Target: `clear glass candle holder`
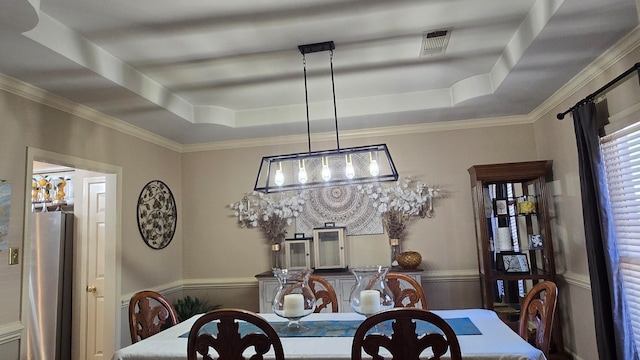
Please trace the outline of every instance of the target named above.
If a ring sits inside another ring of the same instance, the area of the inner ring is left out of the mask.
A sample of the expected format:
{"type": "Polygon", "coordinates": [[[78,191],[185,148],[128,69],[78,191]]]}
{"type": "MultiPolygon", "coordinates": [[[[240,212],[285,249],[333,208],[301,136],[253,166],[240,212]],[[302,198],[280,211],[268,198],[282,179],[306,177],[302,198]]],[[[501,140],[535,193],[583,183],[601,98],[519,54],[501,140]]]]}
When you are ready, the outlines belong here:
{"type": "Polygon", "coordinates": [[[350,304],[353,311],[360,314],[367,316],[380,311],[390,309],[394,307],[394,296],[386,282],[386,276],[390,267],[378,266],[371,266],[369,267],[355,268],[351,270],[357,281],[350,294],[350,304]]]}
{"type": "Polygon", "coordinates": [[[300,319],[314,312],[316,304],[316,299],[313,292],[310,288],[308,282],[310,276],[313,271],[312,269],[290,270],[292,269],[282,269],[273,271],[279,282],[279,287],[273,301],[272,308],[275,314],[289,320],[286,327],[281,331],[292,332],[301,332],[309,328],[301,323],[300,319]]]}

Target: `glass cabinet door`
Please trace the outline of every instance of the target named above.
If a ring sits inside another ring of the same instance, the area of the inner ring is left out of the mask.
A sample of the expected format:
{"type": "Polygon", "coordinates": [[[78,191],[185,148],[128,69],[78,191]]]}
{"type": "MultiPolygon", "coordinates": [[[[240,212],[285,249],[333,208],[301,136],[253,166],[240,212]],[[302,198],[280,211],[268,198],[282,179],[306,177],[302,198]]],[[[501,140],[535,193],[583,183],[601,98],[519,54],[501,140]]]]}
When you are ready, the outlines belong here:
{"type": "Polygon", "coordinates": [[[290,269],[309,269],[312,267],[311,260],[311,253],[310,240],[307,239],[303,240],[285,240],[285,251],[287,267],[290,269]]]}
{"type": "Polygon", "coordinates": [[[347,267],[346,260],[346,252],[344,236],[344,228],[340,227],[336,227],[334,228],[320,228],[314,229],[314,238],[313,242],[314,252],[314,264],[316,269],[339,269],[347,267]]]}

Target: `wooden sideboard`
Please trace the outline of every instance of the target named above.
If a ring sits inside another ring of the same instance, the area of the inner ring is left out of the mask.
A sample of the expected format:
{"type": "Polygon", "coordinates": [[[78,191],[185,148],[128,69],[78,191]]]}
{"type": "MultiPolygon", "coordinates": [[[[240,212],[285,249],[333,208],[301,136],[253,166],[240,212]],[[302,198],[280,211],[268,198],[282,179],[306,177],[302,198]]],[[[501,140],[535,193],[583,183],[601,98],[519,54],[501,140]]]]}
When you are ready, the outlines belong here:
{"type": "MultiPolygon", "coordinates": [[[[349,271],[332,272],[322,271],[317,271],[313,274],[321,276],[327,280],[335,289],[338,300],[340,312],[352,312],[349,302],[349,296],[352,288],[356,282],[355,276],[349,271]]],[[[272,312],[272,302],[279,285],[277,280],[271,271],[267,271],[254,276],[258,279],[259,285],[259,304],[261,313],[268,313],[272,312]]],[[[403,273],[413,278],[421,285],[421,279],[422,269],[413,269],[409,270],[399,269],[390,269],[390,272],[398,272],[403,273]]]]}

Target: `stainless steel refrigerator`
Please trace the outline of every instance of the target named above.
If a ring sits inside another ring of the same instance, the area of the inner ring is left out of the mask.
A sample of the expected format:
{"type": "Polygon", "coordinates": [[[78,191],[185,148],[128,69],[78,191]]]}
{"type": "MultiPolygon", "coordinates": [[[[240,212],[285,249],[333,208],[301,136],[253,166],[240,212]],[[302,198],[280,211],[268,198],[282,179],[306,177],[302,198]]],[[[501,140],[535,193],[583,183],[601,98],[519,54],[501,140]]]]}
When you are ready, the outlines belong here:
{"type": "Polygon", "coordinates": [[[49,212],[32,213],[32,220],[29,283],[30,317],[27,333],[27,354],[29,360],[67,360],[71,358],[71,325],[73,242],[73,213],[49,212]]]}

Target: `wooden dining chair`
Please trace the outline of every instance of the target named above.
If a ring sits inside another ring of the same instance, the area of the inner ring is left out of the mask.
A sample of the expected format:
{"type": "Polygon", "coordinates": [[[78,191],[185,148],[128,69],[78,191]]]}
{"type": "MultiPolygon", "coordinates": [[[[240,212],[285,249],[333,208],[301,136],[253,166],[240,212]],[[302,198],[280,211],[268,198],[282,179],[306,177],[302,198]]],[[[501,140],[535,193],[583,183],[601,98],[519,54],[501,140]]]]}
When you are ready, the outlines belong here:
{"type": "Polygon", "coordinates": [[[555,283],[551,281],[544,281],[536,284],[527,294],[522,304],[519,322],[519,333],[521,337],[539,349],[549,358],[550,343],[557,302],[557,287],[555,283]]]}
{"type": "Polygon", "coordinates": [[[316,298],[316,307],[314,311],[316,314],[330,307],[330,312],[337,313],[338,311],[338,302],[337,297],[335,291],[333,287],[327,280],[320,276],[312,274],[309,279],[308,283],[310,288],[314,294],[316,298]]]}
{"type": "Polygon", "coordinates": [[[428,305],[424,291],[421,285],[416,280],[405,274],[399,273],[388,273],[386,277],[388,285],[394,296],[395,307],[413,307],[420,308],[424,310],[428,310],[428,305]]]}
{"type": "Polygon", "coordinates": [[[249,348],[253,346],[255,353],[250,359],[261,359],[273,347],[276,360],[284,360],[284,350],[280,339],[276,331],[264,318],[253,312],[245,310],[228,308],[210,311],[198,318],[191,328],[188,336],[187,353],[187,360],[197,360],[199,355],[204,360],[211,360],[216,359],[216,355],[210,354],[210,349],[215,350],[219,359],[232,360],[244,360],[243,353],[249,348]],[[239,327],[239,320],[255,325],[260,331],[242,335],[239,327]],[[213,334],[205,331],[201,333],[202,327],[216,320],[215,324],[217,332],[213,334]]]}
{"type": "Polygon", "coordinates": [[[132,296],[129,303],[129,320],[131,340],[133,343],[151,336],[159,332],[165,328],[172,326],[178,323],[176,312],[171,303],[163,296],[155,291],[145,290],[137,293],[132,296]]]}
{"type": "Polygon", "coordinates": [[[366,318],[357,329],[352,343],[351,360],[362,360],[362,351],[376,359],[383,360],[384,358],[379,355],[380,349],[384,348],[391,353],[393,359],[418,360],[423,351],[430,348],[433,353],[432,359],[439,359],[449,350],[451,360],[462,360],[460,346],[456,334],[447,322],[437,315],[429,311],[416,308],[394,308],[373,314],[366,318]],[[418,334],[416,330],[417,321],[423,321],[435,325],[443,333],[435,333],[418,334]],[[392,321],[393,334],[384,334],[374,331],[368,334],[370,330],[375,329],[377,325],[390,320],[392,321]]]}

